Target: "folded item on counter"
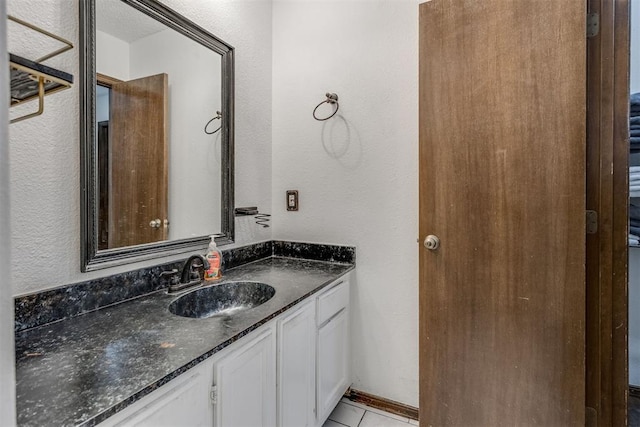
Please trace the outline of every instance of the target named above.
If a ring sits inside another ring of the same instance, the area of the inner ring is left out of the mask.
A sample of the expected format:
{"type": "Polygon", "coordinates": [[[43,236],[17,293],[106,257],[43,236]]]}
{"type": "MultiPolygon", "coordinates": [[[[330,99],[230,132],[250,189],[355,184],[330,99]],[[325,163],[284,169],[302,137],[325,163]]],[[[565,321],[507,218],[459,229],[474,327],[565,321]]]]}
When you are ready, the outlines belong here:
{"type": "Polygon", "coordinates": [[[640,245],[640,240],[633,239],[629,238],[628,241],[628,245],[635,246],[636,246],[640,245]]]}
{"type": "Polygon", "coordinates": [[[629,221],[629,225],[635,227],[640,227],[640,219],[636,218],[631,218],[630,216],[629,221]]]}
{"type": "Polygon", "coordinates": [[[629,101],[631,106],[640,106],[640,92],[636,93],[630,94],[629,101]]]}
{"type": "Polygon", "coordinates": [[[636,235],[640,235],[640,227],[630,226],[629,229],[630,233],[636,235]]]}
{"type": "Polygon", "coordinates": [[[629,121],[630,125],[640,125],[640,116],[636,115],[634,116],[630,116],[630,117],[629,121]]]}

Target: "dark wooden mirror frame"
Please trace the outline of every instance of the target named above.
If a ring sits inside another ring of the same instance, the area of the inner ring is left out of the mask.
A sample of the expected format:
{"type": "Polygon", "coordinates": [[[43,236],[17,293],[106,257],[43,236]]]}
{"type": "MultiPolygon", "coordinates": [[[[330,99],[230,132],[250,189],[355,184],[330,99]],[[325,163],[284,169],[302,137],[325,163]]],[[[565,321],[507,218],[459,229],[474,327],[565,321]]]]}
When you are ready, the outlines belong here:
{"type": "MultiPolygon", "coordinates": [[[[98,232],[97,203],[98,199],[97,148],[95,129],[95,96],[96,76],[95,61],[96,57],[95,42],[95,0],[81,0],[79,4],[80,18],[80,39],[79,43],[80,55],[80,124],[81,198],[81,271],[86,272],[156,258],[191,252],[204,248],[209,240],[208,236],[166,241],[141,245],[103,250],[98,250],[98,232]]],[[[120,0],[125,3],[221,55],[222,69],[222,109],[225,113],[225,119],[222,123],[221,136],[221,149],[222,169],[221,173],[222,197],[221,233],[215,238],[218,245],[233,243],[234,231],[234,48],[193,22],[154,0],[120,0]]]]}

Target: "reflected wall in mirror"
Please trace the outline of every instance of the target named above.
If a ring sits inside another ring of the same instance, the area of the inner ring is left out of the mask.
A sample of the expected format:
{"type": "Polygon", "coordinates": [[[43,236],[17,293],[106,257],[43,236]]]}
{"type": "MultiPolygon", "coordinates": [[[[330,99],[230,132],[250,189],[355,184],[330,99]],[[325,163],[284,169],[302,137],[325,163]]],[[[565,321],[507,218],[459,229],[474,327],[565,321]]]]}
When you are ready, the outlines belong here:
{"type": "Polygon", "coordinates": [[[233,48],[161,4],[150,0],[91,0],[81,2],[82,51],[81,72],[84,78],[81,97],[83,111],[82,142],[84,163],[83,174],[83,271],[193,250],[206,242],[208,235],[216,234],[219,244],[231,242],[233,238],[233,48]]]}

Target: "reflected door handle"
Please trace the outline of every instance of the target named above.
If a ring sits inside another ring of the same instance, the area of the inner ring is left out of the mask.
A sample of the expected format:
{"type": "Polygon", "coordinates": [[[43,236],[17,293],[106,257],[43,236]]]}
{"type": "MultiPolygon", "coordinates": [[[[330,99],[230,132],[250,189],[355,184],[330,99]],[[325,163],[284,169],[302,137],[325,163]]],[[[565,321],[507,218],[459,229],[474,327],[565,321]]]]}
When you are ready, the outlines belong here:
{"type": "Polygon", "coordinates": [[[151,228],[160,228],[161,224],[162,226],[162,222],[160,219],[151,220],[149,224],[151,228]]]}
{"type": "Polygon", "coordinates": [[[426,249],[433,251],[437,250],[440,244],[440,241],[438,237],[434,235],[429,235],[425,238],[424,243],[424,245],[426,249]]]}

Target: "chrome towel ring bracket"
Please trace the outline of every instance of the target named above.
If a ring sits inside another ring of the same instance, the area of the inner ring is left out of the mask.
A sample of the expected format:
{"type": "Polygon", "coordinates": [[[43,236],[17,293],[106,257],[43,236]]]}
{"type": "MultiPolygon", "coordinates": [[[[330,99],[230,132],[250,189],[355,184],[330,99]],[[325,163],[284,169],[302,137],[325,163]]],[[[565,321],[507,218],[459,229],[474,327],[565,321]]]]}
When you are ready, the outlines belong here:
{"type": "Polygon", "coordinates": [[[333,117],[337,113],[339,109],[338,96],[336,93],[326,93],[326,99],[317,105],[313,111],[313,118],[319,121],[324,121],[329,119],[333,117]],[[332,114],[325,118],[317,118],[316,113],[317,109],[325,103],[337,106],[332,114]]]}
{"type": "Polygon", "coordinates": [[[221,129],[221,125],[216,129],[212,131],[209,131],[207,130],[209,125],[216,119],[221,120],[222,116],[220,111],[216,111],[216,116],[215,116],[205,125],[204,132],[209,135],[214,134],[220,130],[221,129]]]}

